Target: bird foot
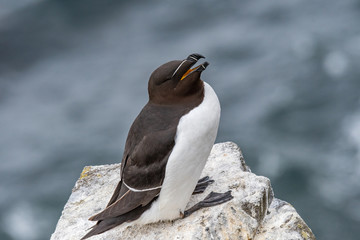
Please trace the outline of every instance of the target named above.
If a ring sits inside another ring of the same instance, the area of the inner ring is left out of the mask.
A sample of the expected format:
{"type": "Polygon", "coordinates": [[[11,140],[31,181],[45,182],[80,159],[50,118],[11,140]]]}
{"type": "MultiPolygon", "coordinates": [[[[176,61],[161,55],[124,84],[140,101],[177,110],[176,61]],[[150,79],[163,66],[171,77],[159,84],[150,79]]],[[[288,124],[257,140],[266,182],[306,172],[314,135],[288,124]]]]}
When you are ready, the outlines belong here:
{"type": "Polygon", "coordinates": [[[209,176],[208,176],[201,178],[198,182],[196,186],[194,192],[193,190],[193,195],[203,193],[208,186],[215,181],[211,179],[210,180],[209,176]]]}
{"type": "Polygon", "coordinates": [[[192,207],[184,212],[183,217],[184,218],[189,216],[196,211],[202,208],[209,207],[221,204],[231,200],[233,197],[231,194],[231,190],[224,193],[220,193],[212,192],[202,201],[196,204],[192,207]]]}

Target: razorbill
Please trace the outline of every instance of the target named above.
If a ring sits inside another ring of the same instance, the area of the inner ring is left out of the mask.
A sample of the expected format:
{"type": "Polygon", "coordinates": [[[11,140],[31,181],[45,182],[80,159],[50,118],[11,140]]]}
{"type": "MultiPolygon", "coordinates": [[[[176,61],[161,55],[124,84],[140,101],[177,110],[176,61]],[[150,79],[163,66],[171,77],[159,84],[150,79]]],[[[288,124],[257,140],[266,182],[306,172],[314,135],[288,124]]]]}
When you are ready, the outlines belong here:
{"type": "Polygon", "coordinates": [[[121,224],[127,223],[134,224],[145,224],[165,220],[171,220],[187,216],[201,208],[216,205],[232,199],[231,192],[221,193],[211,193],[202,201],[187,210],[185,208],[192,194],[203,192],[207,186],[213,181],[207,177],[199,180],[201,174],[216,138],[220,116],[220,106],[218,98],[211,86],[199,78],[208,65],[207,61],[195,67],[191,68],[203,56],[199,54],[191,54],[184,60],[171,61],[162,65],[151,74],[148,84],[149,101],[137,117],[129,130],[121,165],[120,180],[106,208],[101,212],[93,216],[89,220],[98,222],[92,228],[82,239],[104,232],[121,224]]]}

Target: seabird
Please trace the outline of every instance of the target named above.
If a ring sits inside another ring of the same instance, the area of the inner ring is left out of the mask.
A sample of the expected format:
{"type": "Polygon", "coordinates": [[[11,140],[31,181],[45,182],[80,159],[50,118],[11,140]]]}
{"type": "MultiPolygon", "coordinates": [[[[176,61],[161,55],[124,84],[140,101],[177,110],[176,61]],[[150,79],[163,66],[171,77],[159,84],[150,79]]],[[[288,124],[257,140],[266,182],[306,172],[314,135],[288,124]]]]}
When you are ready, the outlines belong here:
{"type": "Polygon", "coordinates": [[[212,206],[228,201],[232,199],[231,192],[219,193],[212,192],[202,201],[187,210],[185,208],[192,194],[203,192],[208,185],[214,181],[207,177],[199,179],[216,138],[220,116],[220,105],[216,94],[210,85],[200,79],[201,73],[205,70],[209,63],[205,62],[193,68],[194,64],[204,56],[195,53],[182,60],[171,61],[162,65],[151,74],[148,84],[149,100],[133,123],[129,131],[122,160],[120,175],[120,180],[109,202],[103,211],[93,216],[89,220],[98,222],[92,228],[82,239],[97,235],[124,223],[139,224],[145,224],[165,220],[172,220],[186,217],[201,208],[212,206]]]}

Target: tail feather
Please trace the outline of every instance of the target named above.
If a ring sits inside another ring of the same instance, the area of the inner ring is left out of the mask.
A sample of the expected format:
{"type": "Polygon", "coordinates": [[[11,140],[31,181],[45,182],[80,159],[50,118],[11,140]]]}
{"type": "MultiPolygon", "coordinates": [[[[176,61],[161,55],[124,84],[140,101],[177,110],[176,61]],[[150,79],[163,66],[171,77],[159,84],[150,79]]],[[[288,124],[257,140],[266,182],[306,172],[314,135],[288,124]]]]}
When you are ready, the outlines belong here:
{"type": "Polygon", "coordinates": [[[111,218],[107,218],[103,220],[98,221],[97,224],[92,227],[92,229],[80,240],[83,240],[95,235],[100,234],[119,225],[120,225],[125,222],[130,222],[135,220],[139,218],[143,212],[144,212],[151,207],[153,201],[157,199],[157,197],[153,199],[151,203],[145,206],[140,206],[129,212],[125,214],[115,217],[111,218]]]}
{"type": "Polygon", "coordinates": [[[122,217],[119,217],[115,218],[111,218],[100,221],[95,225],[92,228],[85,236],[80,239],[83,240],[95,235],[101,234],[102,233],[123,223],[126,221],[126,218],[122,217]]]}

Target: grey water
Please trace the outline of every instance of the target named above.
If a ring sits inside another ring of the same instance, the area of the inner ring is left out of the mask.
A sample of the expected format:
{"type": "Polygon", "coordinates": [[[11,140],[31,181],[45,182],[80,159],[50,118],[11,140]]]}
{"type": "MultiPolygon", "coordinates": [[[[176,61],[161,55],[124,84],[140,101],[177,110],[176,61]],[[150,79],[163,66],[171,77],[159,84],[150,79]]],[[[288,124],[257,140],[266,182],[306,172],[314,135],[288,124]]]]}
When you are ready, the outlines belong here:
{"type": "Polygon", "coordinates": [[[154,69],[169,60],[182,59],[192,52],[202,53],[211,64],[202,76],[216,91],[223,107],[217,142],[232,141],[240,146],[247,162],[254,173],[270,178],[276,196],[291,203],[311,228],[318,239],[358,239],[360,232],[360,0],[342,0],[204,1],[172,1],[64,0],[0,0],[0,240],[38,240],[49,239],[73,186],[84,166],[114,163],[120,162],[126,136],[132,122],[147,100],[147,79],[154,69]]]}

